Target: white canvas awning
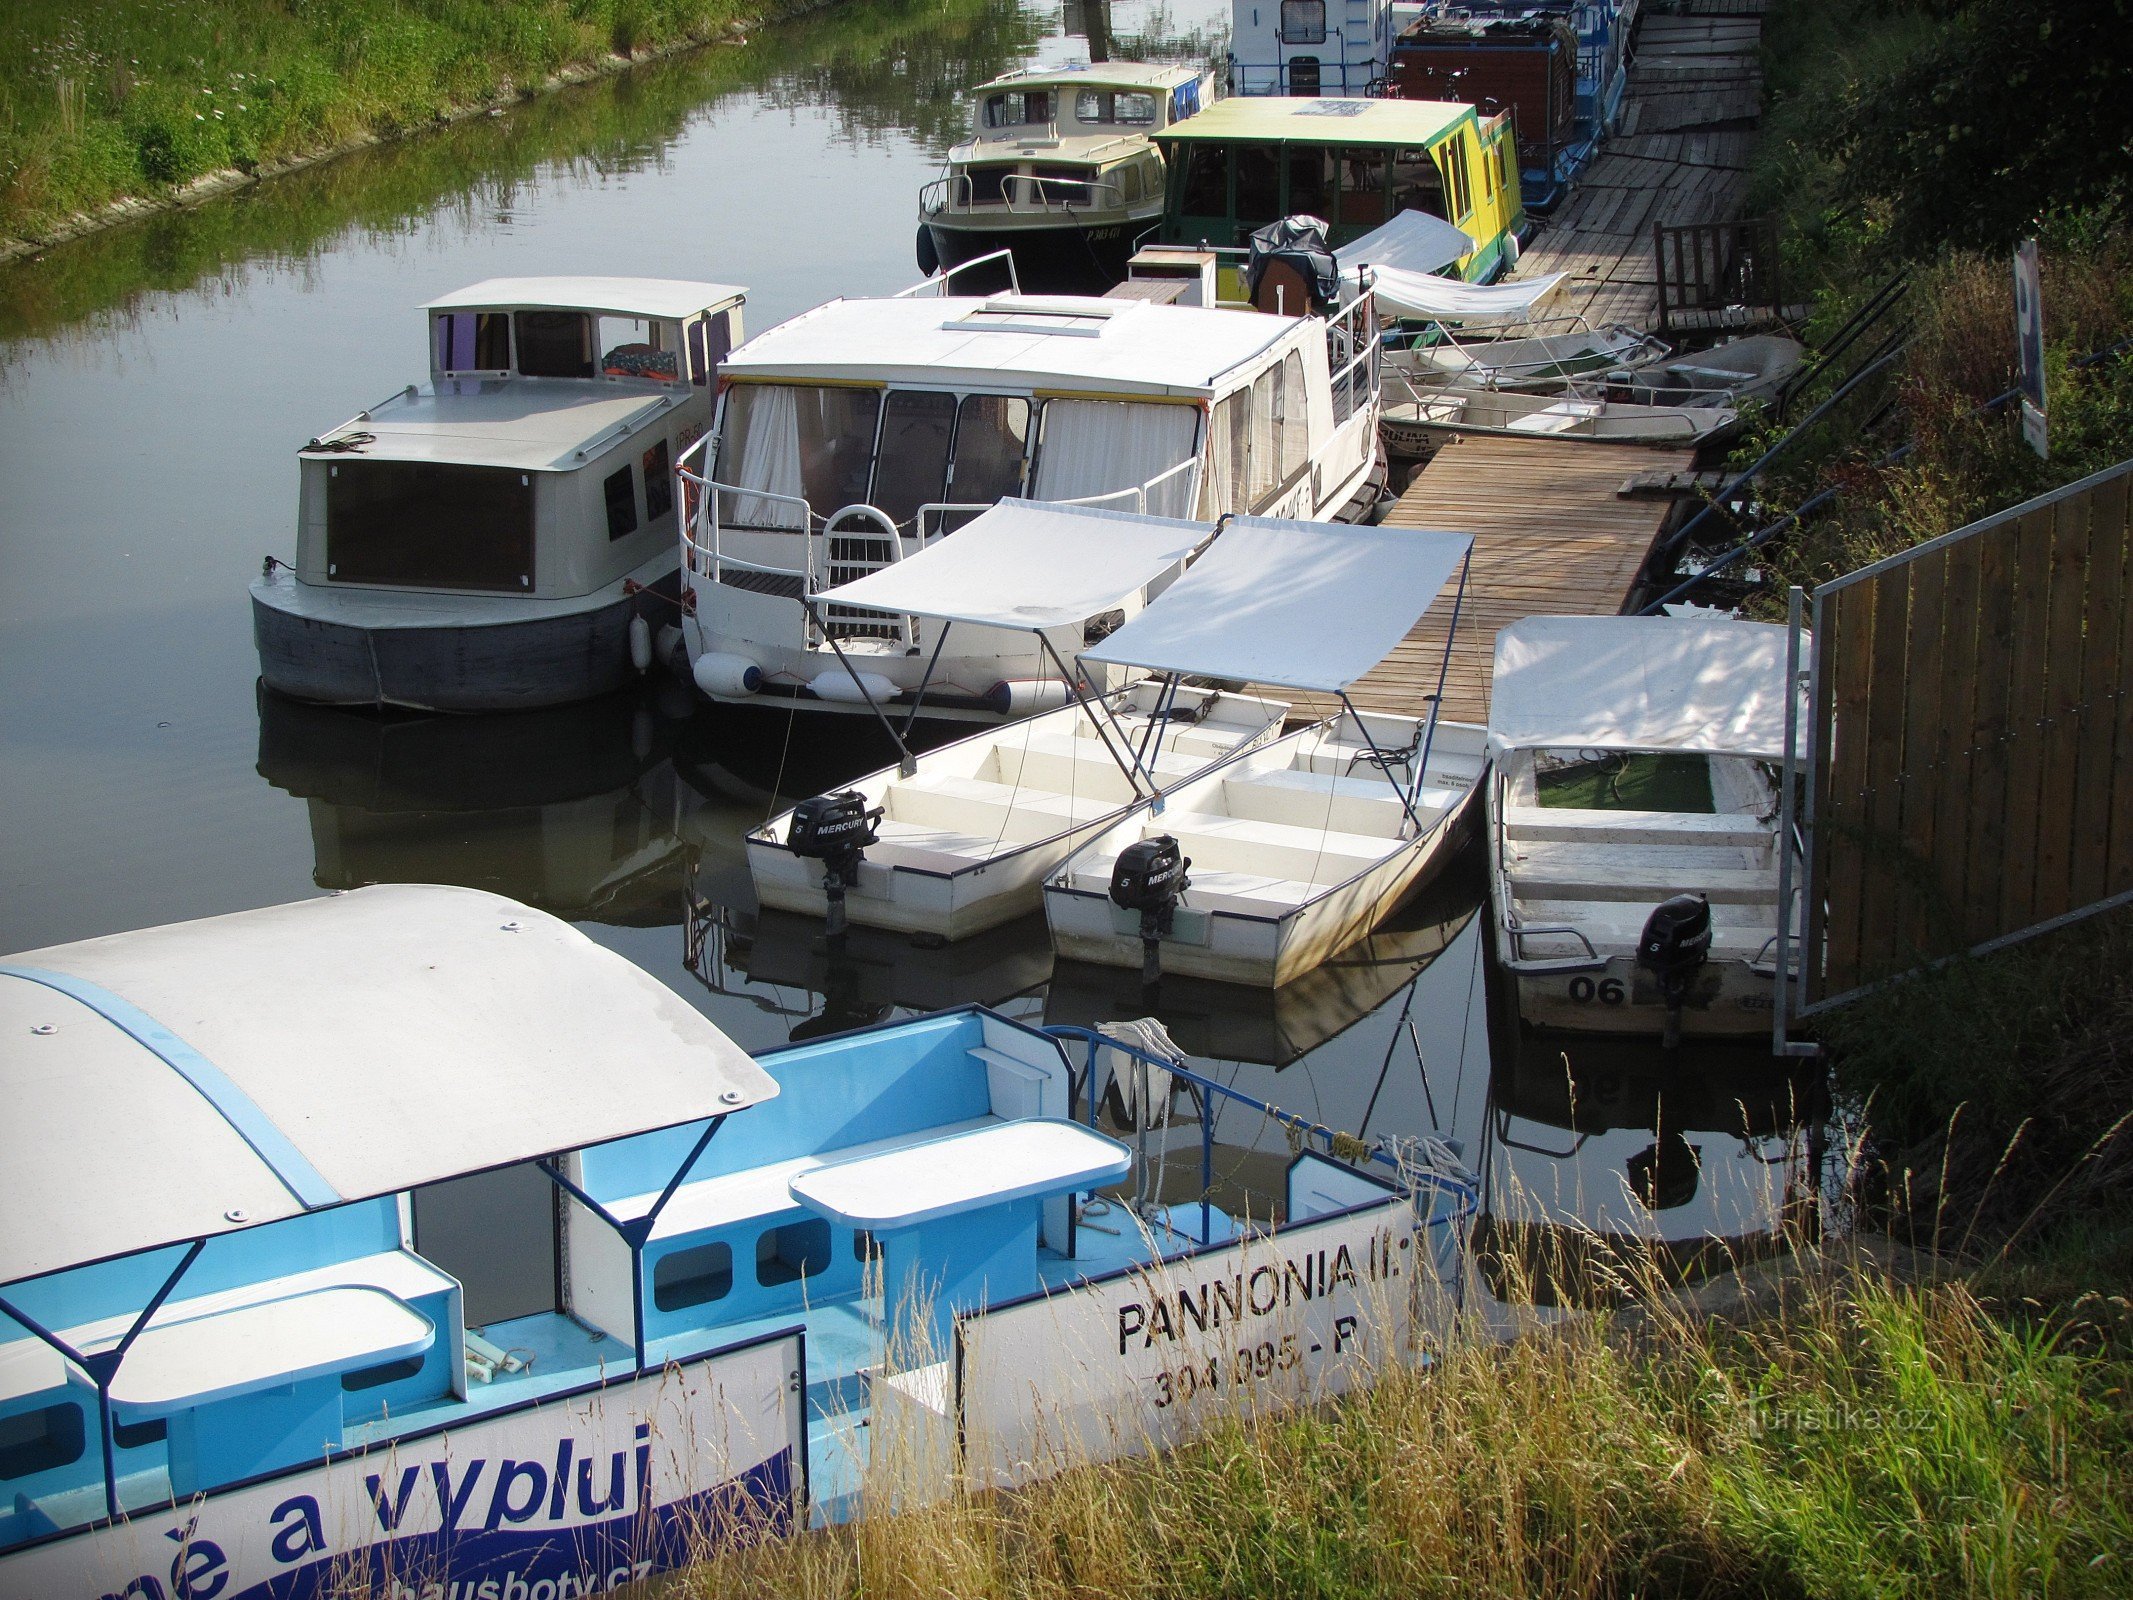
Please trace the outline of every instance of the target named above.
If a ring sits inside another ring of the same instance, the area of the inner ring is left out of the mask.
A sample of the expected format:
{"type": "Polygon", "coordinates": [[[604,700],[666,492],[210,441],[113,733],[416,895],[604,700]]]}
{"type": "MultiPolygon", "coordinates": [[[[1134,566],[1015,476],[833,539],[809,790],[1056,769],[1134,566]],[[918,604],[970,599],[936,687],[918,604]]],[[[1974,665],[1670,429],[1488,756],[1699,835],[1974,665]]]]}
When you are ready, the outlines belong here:
{"type": "Polygon", "coordinates": [[[1463,323],[1503,323],[1526,319],[1563,284],[1568,274],[1555,274],[1531,280],[1489,285],[1473,284],[1424,272],[1388,268],[1375,273],[1372,292],[1381,315],[1463,323]]]}
{"type": "Polygon", "coordinates": [[[1176,567],[1214,534],[1208,524],[1090,508],[1007,499],[919,553],[818,595],[823,600],[902,614],[1025,630],[1077,624],[1117,606],[1176,567]]]}
{"type": "Polygon", "coordinates": [[[1330,693],[1342,691],[1376,666],[1406,635],[1461,566],[1472,542],[1466,534],[1234,517],[1200,560],[1138,616],[1082,655],[1085,660],[1330,693]]]}
{"type": "Polygon", "coordinates": [[[1422,211],[1404,210],[1377,229],[1336,249],[1336,256],[1346,275],[1353,278],[1355,269],[1364,264],[1380,271],[1392,269],[1411,274],[1435,273],[1469,255],[1477,248],[1476,241],[1458,226],[1422,211]]]}
{"type": "Polygon", "coordinates": [[[1489,740],[1496,749],[1563,748],[1721,753],[1778,760],[1784,758],[1786,628],[1713,617],[1608,617],[1530,617],[1506,627],[1496,637],[1489,740]]]}
{"type": "Polygon", "coordinates": [[[738,1109],[776,1095],[776,1083],[672,989],[557,919],[485,891],[429,886],[379,886],[317,900],[36,950],[0,960],[0,1106],[0,1284],[106,1257],[214,1234],[738,1109]]]}

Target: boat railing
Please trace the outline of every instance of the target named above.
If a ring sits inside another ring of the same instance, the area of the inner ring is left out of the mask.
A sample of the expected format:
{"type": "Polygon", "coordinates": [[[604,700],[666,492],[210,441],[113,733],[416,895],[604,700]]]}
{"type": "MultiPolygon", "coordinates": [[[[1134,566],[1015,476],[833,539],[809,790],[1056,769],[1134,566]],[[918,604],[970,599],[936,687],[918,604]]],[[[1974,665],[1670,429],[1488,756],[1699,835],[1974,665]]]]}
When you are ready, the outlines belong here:
{"type": "Polygon", "coordinates": [[[1018,295],[1022,293],[1013,254],[1010,249],[1002,248],[957,264],[894,293],[891,298],[915,297],[928,292],[935,297],[948,295],[950,282],[959,274],[984,266],[1004,264],[1009,278],[1009,292],[1018,295]]]}
{"type": "Polygon", "coordinates": [[[1079,210],[1116,209],[1124,205],[1123,189],[1116,183],[1033,175],[1016,175],[1003,182],[1003,198],[1010,214],[1067,214],[1079,210]]]}

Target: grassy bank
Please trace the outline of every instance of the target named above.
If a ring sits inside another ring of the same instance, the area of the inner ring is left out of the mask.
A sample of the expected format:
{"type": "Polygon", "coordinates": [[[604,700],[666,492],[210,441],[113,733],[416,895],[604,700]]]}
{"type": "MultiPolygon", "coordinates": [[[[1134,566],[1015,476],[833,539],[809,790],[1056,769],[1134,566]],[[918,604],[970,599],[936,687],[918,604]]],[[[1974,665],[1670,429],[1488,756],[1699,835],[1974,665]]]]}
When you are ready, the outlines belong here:
{"type": "Polygon", "coordinates": [[[0,237],[40,237],[71,217],[122,198],[163,194],[219,171],[252,172],[371,135],[389,135],[533,90],[562,72],[720,36],[734,21],[770,10],[754,0],[216,0],[198,5],[185,0],[16,0],[0,11],[0,237]]]}

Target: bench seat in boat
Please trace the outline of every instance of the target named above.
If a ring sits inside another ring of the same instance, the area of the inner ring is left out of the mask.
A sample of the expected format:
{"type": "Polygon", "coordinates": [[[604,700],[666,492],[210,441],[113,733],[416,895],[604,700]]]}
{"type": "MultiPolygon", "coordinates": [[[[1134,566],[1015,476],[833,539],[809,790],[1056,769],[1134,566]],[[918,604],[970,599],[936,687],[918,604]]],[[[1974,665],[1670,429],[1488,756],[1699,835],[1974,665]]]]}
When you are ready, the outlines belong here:
{"type": "Polygon", "coordinates": [[[1512,891],[1519,901],[1601,902],[1621,901],[1653,906],[1676,894],[1701,893],[1715,906],[1721,904],[1776,905],[1778,878],[1774,868],[1710,867],[1619,867],[1612,870],[1584,863],[1558,867],[1519,861],[1508,870],[1512,891]]]}
{"type": "Polygon", "coordinates": [[[1714,845],[1752,848],[1767,845],[1774,835],[1771,826],[1746,813],[1691,813],[1631,810],[1592,811],[1540,806],[1507,807],[1504,818],[1507,835],[1515,839],[1595,844],[1714,845]]]}
{"type": "MultiPolygon", "coordinates": [[[[1287,769],[1226,780],[1222,787],[1223,804],[1233,816],[1314,829],[1329,827],[1348,833],[1396,837],[1405,821],[1405,809],[1385,778],[1376,772],[1355,776],[1287,769]]],[[[1414,808],[1425,825],[1438,813],[1464,798],[1464,792],[1425,786],[1414,808]]]]}

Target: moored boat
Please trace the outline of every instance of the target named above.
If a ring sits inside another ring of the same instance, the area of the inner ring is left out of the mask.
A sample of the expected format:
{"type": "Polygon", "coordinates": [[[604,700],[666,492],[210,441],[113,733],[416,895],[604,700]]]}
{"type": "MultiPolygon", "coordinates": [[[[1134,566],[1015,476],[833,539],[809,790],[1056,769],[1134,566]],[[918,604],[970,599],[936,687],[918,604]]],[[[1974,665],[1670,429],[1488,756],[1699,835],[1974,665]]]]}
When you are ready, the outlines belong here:
{"type": "Polygon", "coordinates": [[[741,333],[742,289],[709,283],[620,278],[491,279],[428,303],[431,374],[310,441],[300,452],[300,514],[294,563],[269,557],[250,594],[262,679],[277,692],[322,703],[468,712],[526,709],[612,692],[649,663],[650,630],[671,620],[679,591],[673,464],[708,425],[717,366],[741,333]]]}
{"type": "Polygon", "coordinates": [[[1770,1028],[1780,918],[1800,932],[1798,840],[1780,837],[1780,798],[1771,765],[1784,758],[1787,685],[1783,627],[1703,617],[1535,617],[1513,624],[1497,636],[1489,731],[1494,770],[1488,785],[1488,830],[1498,953],[1526,1022],[1549,1027],[1666,1034],[1747,1034],[1770,1028]],[[1787,854],[1793,904],[1780,904],[1787,854]]]}
{"type": "Polygon", "coordinates": [[[1530,394],[1445,381],[1428,386],[1401,384],[1405,392],[1386,402],[1382,425],[1388,447],[1402,454],[1426,454],[1454,435],[1551,439],[1569,443],[1599,443],[1697,447],[1729,438],[1739,424],[1739,413],[1729,407],[1648,405],[1580,393],[1530,394]]]}

